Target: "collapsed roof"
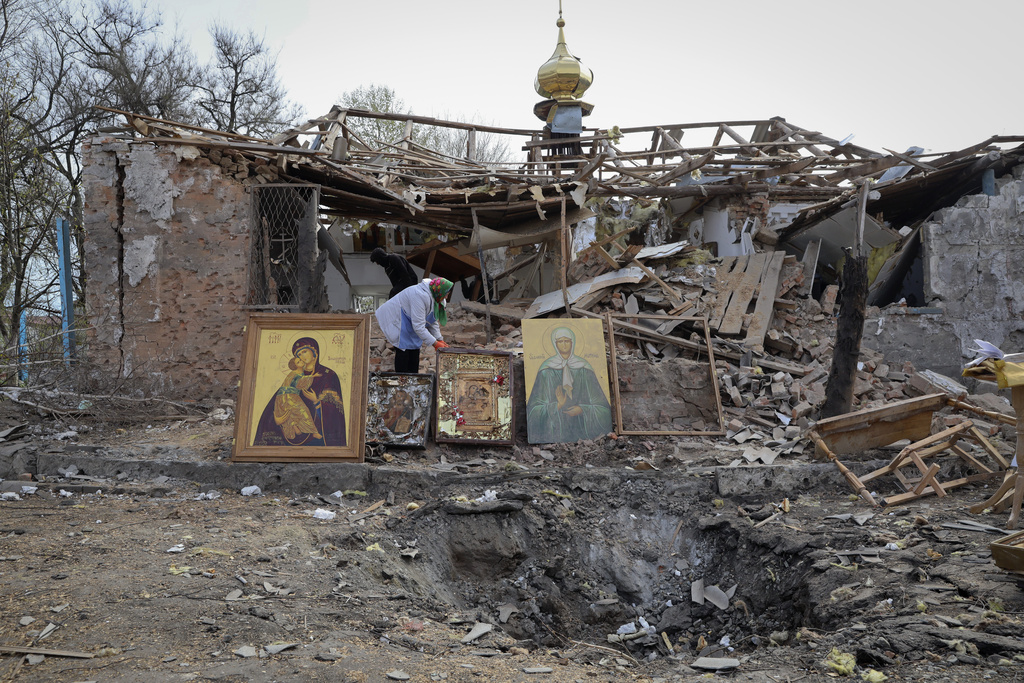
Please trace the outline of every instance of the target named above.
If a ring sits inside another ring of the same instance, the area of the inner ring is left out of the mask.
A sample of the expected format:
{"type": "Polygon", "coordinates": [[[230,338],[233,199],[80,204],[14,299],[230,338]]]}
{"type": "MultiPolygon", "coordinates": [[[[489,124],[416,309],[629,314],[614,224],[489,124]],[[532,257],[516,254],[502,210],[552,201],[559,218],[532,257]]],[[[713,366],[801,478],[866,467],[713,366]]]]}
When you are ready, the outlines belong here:
{"type": "Polygon", "coordinates": [[[872,183],[868,213],[882,220],[878,229],[892,231],[909,226],[978,187],[987,168],[999,172],[1022,161],[1024,145],[1007,150],[1002,145],[1024,142],[1023,136],[995,136],[965,149],[949,153],[925,153],[917,147],[902,153],[889,150],[884,154],[792,124],[781,118],[587,130],[578,138],[553,137],[542,131],[501,128],[411,115],[335,108],[268,141],[110,109],[126,118],[138,140],[159,145],[182,145],[233,153],[248,166],[247,181],[313,183],[321,186],[321,215],[326,219],[359,220],[414,228],[464,238],[480,232],[472,247],[510,246],[544,241],[560,228],[591,215],[584,205],[588,197],[628,198],[641,201],[670,200],[677,216],[696,209],[713,198],[758,194],[772,201],[802,205],[789,225],[781,228],[779,237],[800,252],[812,238],[824,239],[823,255],[834,261],[840,248],[851,244],[841,228],[844,210],[850,212],[859,185],[872,183]],[[415,126],[432,126],[466,133],[466,152],[460,158],[417,145],[412,134],[415,126]],[[497,136],[517,142],[528,158],[516,163],[477,159],[477,136],[497,136]],[[394,142],[362,139],[351,125],[355,119],[385,119],[405,123],[405,138],[394,142]],[[639,150],[626,146],[642,140],[639,150]]]}

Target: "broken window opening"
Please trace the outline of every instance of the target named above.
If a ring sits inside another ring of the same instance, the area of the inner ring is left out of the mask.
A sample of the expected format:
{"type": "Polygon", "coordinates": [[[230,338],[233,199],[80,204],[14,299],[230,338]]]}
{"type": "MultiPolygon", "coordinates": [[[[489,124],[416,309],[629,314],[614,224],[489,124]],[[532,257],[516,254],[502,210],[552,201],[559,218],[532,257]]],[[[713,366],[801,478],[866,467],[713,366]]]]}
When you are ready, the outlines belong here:
{"type": "Polygon", "coordinates": [[[310,296],[317,289],[316,282],[323,283],[323,273],[318,263],[318,250],[316,236],[318,226],[316,221],[319,205],[319,185],[266,184],[252,188],[252,219],[249,287],[247,304],[251,307],[272,310],[288,310],[307,312],[310,296]]]}
{"type": "Polygon", "coordinates": [[[388,300],[389,289],[377,286],[357,286],[352,288],[352,309],[357,313],[371,314],[375,312],[379,306],[388,300]]]}

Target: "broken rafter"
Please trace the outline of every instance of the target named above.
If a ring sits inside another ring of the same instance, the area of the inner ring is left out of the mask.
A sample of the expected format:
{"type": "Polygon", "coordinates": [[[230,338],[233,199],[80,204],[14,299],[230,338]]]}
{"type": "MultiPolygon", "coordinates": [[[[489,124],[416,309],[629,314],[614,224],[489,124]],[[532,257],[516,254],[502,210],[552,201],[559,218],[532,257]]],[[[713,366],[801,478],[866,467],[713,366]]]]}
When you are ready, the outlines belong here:
{"type": "Polygon", "coordinates": [[[181,128],[241,140],[264,142],[269,142],[262,139],[235,133],[215,130],[185,123],[177,122],[163,119],[142,114],[138,114],[104,106],[96,105],[93,108],[124,116],[131,126],[133,119],[137,119],[169,125],[177,128],[181,128]]]}

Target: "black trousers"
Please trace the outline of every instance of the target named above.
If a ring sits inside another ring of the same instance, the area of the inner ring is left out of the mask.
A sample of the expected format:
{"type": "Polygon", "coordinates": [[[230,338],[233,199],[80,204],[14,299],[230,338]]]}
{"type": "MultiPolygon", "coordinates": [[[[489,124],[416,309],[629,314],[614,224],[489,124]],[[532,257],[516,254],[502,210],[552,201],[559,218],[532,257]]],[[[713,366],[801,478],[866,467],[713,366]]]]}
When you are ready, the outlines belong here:
{"type": "Polygon", "coordinates": [[[404,373],[418,373],[419,369],[420,349],[418,348],[411,350],[404,350],[395,348],[395,372],[404,373]]]}

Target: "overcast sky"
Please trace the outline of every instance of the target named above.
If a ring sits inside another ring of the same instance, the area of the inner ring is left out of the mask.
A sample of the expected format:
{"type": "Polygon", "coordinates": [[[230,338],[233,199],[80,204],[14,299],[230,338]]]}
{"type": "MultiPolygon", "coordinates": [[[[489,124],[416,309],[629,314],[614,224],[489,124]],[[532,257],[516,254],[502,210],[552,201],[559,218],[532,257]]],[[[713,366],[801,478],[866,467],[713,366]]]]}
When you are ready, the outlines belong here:
{"type": "MultiPolygon", "coordinates": [[[[772,0],[706,0],[702,3],[682,0],[562,0],[568,49],[594,71],[594,83],[584,98],[596,107],[584,123],[587,127],[620,127],[780,117],[839,140],[853,134],[853,143],[879,151],[917,146],[936,152],[962,148],[996,134],[1024,134],[1024,74],[1018,36],[1024,21],[1024,0],[772,0]]],[[[258,31],[279,52],[279,72],[285,87],[310,117],[326,113],[342,92],[373,83],[390,85],[415,113],[514,128],[540,128],[531,108],[542,99],[532,88],[537,69],[551,55],[557,39],[558,0],[383,0],[375,2],[342,0],[150,0],[170,25],[175,19],[201,55],[210,50],[206,29],[213,20],[258,31]]]]}

